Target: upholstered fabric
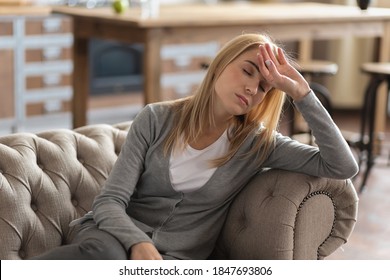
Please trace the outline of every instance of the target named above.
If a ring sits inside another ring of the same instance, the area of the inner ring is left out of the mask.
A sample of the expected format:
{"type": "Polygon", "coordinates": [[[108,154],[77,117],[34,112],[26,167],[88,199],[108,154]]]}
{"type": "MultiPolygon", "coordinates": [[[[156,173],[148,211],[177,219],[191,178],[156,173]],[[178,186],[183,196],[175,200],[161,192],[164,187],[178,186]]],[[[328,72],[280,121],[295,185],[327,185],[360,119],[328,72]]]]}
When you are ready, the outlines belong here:
{"type": "Polygon", "coordinates": [[[111,169],[116,159],[126,135],[125,131],[106,125],[100,125],[81,128],[75,131],[66,130],[48,131],[37,135],[29,134],[18,134],[2,137],[0,143],[0,236],[1,244],[0,259],[15,259],[31,257],[53,247],[66,243],[71,233],[68,226],[69,222],[90,210],[92,202],[111,169]]]}
{"type": "MultiPolygon", "coordinates": [[[[0,259],[23,259],[32,257],[54,247],[66,244],[73,233],[68,225],[70,221],[89,211],[93,200],[107,177],[119,153],[131,122],[114,125],[93,125],[71,130],[66,129],[49,131],[36,134],[22,133],[0,137],[0,259]]],[[[350,180],[335,180],[316,178],[301,174],[277,170],[267,170],[256,177],[239,195],[232,206],[214,254],[212,258],[249,259],[320,259],[329,255],[346,241],[351,233],[355,224],[357,215],[357,195],[350,180]]]]}
{"type": "Polygon", "coordinates": [[[357,214],[357,203],[358,199],[354,188],[349,180],[336,180],[314,177],[302,174],[279,170],[268,170],[255,177],[238,196],[231,207],[229,215],[217,247],[217,252],[225,258],[238,259],[322,259],[329,255],[346,242],[356,222],[357,214]]]}

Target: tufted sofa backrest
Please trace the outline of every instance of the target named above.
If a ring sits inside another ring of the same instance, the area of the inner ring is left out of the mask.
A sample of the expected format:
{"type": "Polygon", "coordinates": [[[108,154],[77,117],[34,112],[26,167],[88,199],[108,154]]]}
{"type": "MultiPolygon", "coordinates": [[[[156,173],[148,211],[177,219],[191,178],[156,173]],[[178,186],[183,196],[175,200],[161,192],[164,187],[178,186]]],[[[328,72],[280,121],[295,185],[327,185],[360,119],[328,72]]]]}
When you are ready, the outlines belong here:
{"type": "Polygon", "coordinates": [[[37,134],[21,133],[0,137],[0,259],[23,259],[32,257],[54,247],[66,244],[72,233],[68,225],[70,221],[83,215],[90,210],[94,198],[99,192],[113,165],[117,158],[131,122],[127,122],[115,126],[105,125],[92,125],[73,130],[65,129],[45,132],[37,134]]]}

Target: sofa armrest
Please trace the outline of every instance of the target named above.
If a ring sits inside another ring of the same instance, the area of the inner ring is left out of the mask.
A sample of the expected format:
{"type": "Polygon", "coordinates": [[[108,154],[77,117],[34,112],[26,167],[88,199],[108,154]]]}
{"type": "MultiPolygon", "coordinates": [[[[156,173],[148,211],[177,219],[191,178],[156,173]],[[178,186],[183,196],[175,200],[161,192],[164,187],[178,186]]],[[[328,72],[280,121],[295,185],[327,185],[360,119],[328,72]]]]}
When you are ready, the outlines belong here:
{"type": "Polygon", "coordinates": [[[357,217],[358,198],[353,185],[350,180],[340,180],[320,178],[292,172],[279,170],[267,170],[257,175],[240,193],[232,204],[214,253],[214,258],[233,259],[322,259],[328,256],[345,243],[353,230],[357,217]]]}

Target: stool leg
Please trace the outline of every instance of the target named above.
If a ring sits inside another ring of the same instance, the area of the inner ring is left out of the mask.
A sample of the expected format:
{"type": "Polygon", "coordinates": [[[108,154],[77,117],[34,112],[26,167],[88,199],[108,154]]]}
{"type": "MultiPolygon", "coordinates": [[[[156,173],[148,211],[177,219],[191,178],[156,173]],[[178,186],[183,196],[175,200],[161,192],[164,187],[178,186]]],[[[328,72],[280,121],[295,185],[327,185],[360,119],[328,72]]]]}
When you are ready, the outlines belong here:
{"type": "Polygon", "coordinates": [[[360,118],[361,118],[360,131],[360,137],[358,142],[356,145],[359,151],[359,170],[360,168],[364,158],[364,153],[366,150],[366,134],[367,126],[369,122],[370,110],[371,106],[370,104],[372,96],[372,92],[376,91],[375,90],[375,84],[373,80],[372,78],[367,87],[364,96],[363,105],[360,118]]]}
{"type": "Polygon", "coordinates": [[[316,95],[330,115],[334,114],[333,113],[333,108],[331,100],[331,95],[328,89],[324,86],[320,84],[315,82],[311,82],[310,85],[310,87],[316,95]]]}
{"type": "MultiPolygon", "coordinates": [[[[387,111],[389,118],[390,116],[390,75],[387,75],[387,111]]],[[[390,150],[389,153],[387,162],[387,166],[390,166],[390,150]]]]}
{"type": "Polygon", "coordinates": [[[375,141],[374,136],[375,115],[375,111],[377,95],[377,90],[382,81],[379,77],[374,76],[371,80],[365,94],[365,103],[362,111],[360,143],[361,147],[361,154],[359,157],[359,166],[363,160],[362,154],[366,151],[366,168],[359,191],[361,193],[365,187],[369,175],[373,165],[374,165],[373,145],[375,141]],[[366,125],[368,125],[368,138],[366,143],[365,139],[365,135],[366,125]]]}

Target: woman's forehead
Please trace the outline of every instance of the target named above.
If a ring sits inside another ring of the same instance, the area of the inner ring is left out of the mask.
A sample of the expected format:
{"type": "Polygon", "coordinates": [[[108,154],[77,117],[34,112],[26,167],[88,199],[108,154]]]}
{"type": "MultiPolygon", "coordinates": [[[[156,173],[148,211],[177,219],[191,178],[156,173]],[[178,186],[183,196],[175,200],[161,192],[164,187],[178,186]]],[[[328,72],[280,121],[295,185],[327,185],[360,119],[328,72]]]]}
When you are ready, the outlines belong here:
{"type": "Polygon", "coordinates": [[[249,60],[257,64],[258,64],[257,53],[258,55],[258,48],[252,48],[248,50],[247,50],[240,54],[237,58],[237,60],[249,60]]]}
{"type": "Polygon", "coordinates": [[[243,52],[243,56],[244,55],[257,56],[257,54],[259,51],[259,46],[255,46],[257,47],[252,47],[243,52]]]}

